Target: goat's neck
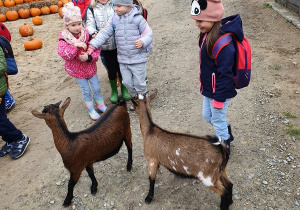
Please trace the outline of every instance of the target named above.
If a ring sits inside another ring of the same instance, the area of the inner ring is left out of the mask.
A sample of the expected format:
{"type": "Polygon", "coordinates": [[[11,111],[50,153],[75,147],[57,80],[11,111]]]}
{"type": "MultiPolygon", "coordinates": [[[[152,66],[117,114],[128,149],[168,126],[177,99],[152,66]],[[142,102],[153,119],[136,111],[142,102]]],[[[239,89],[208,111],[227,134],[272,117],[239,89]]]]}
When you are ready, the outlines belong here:
{"type": "Polygon", "coordinates": [[[55,145],[60,154],[62,154],[64,153],[68,143],[69,143],[69,139],[68,137],[70,133],[65,122],[63,118],[57,116],[55,117],[57,118],[47,122],[47,123],[50,128],[52,132],[55,145]]]}
{"type": "Polygon", "coordinates": [[[141,128],[141,132],[144,138],[145,135],[146,136],[153,125],[152,117],[151,112],[149,105],[144,102],[141,102],[140,105],[140,113],[138,114],[141,128]]]}

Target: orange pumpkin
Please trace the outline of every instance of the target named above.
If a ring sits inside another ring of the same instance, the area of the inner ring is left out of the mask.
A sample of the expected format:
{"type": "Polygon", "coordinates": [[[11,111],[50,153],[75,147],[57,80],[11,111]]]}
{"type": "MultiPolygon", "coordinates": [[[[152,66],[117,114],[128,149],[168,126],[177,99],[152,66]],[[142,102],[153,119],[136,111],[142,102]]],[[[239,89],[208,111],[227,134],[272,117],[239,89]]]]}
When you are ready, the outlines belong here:
{"type": "Polygon", "coordinates": [[[63,6],[69,2],[68,0],[62,0],[63,6]]]}
{"type": "Polygon", "coordinates": [[[43,23],[43,19],[39,16],[36,16],[32,18],[32,21],[34,25],[41,25],[43,23]]]}
{"type": "Polygon", "coordinates": [[[51,5],[50,8],[50,12],[53,13],[57,13],[58,11],[58,6],[56,5],[51,5]]]}
{"type": "Polygon", "coordinates": [[[43,44],[42,42],[39,38],[35,38],[31,40],[25,42],[24,45],[25,50],[34,50],[39,49],[41,48],[43,44]]]}
{"type": "Polygon", "coordinates": [[[60,7],[58,11],[59,16],[62,18],[63,18],[63,14],[62,11],[63,7],[60,7]]]}
{"type": "Polygon", "coordinates": [[[5,22],[6,20],[6,15],[2,14],[0,14],[0,22],[5,22]]]}
{"type": "Polygon", "coordinates": [[[4,6],[9,8],[15,6],[15,4],[14,0],[5,0],[4,2],[4,6]]]}
{"type": "Polygon", "coordinates": [[[31,8],[30,11],[31,16],[34,16],[32,17],[37,16],[41,15],[41,10],[38,8],[31,8]]]}
{"type": "Polygon", "coordinates": [[[29,18],[30,14],[29,10],[21,8],[21,9],[18,10],[18,12],[19,16],[23,19],[29,18]]]}
{"type": "Polygon", "coordinates": [[[0,7],[4,5],[3,4],[2,0],[0,2],[0,7]]]}
{"type": "Polygon", "coordinates": [[[50,14],[50,10],[49,7],[45,6],[40,9],[41,10],[41,14],[46,15],[50,14]]]}
{"type": "Polygon", "coordinates": [[[23,0],[23,3],[29,3],[33,1],[34,0],[23,0]]]}
{"type": "Polygon", "coordinates": [[[34,32],[34,31],[31,25],[29,25],[25,23],[23,24],[25,25],[20,26],[19,31],[20,35],[23,37],[32,36],[34,32]]]}
{"type": "Polygon", "coordinates": [[[16,5],[21,4],[23,4],[23,0],[14,0],[14,1],[16,5]]]}
{"type": "Polygon", "coordinates": [[[7,20],[12,21],[17,20],[19,17],[18,13],[14,10],[10,11],[8,11],[6,12],[6,16],[7,20]]]}
{"type": "Polygon", "coordinates": [[[63,5],[62,1],[59,0],[58,3],[59,8],[63,6],[63,5]]]}

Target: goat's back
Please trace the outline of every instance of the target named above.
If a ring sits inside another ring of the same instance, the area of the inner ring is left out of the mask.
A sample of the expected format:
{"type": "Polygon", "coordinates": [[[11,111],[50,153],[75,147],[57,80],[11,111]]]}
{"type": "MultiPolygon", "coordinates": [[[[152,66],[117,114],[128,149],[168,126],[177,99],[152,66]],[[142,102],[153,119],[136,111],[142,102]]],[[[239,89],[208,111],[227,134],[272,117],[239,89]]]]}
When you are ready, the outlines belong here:
{"type": "Polygon", "coordinates": [[[164,130],[154,125],[152,132],[153,135],[147,135],[144,140],[144,150],[145,156],[150,158],[157,159],[160,164],[177,173],[188,176],[198,174],[200,171],[204,174],[211,174],[211,170],[220,169],[220,167],[223,163],[223,154],[221,145],[213,145],[209,140],[210,136],[198,136],[189,134],[172,132],[164,130]]]}
{"type": "MultiPolygon", "coordinates": [[[[74,166],[74,162],[76,162],[76,158],[81,157],[86,157],[85,160],[89,162],[94,162],[106,159],[112,156],[117,153],[120,149],[124,141],[126,140],[131,142],[131,135],[130,120],[129,115],[126,108],[126,105],[122,104],[116,104],[108,108],[101,116],[98,121],[94,123],[91,127],[85,130],[75,133],[73,133],[74,137],[73,141],[70,142],[69,147],[69,152],[65,154],[69,157],[64,157],[64,154],[61,154],[65,164],[67,168],[74,166]]],[[[83,159],[79,161],[84,161],[83,159]]]]}

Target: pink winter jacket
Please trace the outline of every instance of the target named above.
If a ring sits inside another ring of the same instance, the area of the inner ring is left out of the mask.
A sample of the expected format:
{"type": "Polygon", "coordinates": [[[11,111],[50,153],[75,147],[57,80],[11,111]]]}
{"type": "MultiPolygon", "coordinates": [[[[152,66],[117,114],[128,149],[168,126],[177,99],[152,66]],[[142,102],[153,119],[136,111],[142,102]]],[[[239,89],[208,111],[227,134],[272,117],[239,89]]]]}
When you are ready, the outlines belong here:
{"type": "MultiPolygon", "coordinates": [[[[71,76],[81,79],[90,78],[94,76],[97,72],[97,68],[96,61],[97,61],[100,54],[100,49],[96,50],[91,54],[92,58],[92,62],[84,62],[80,61],[79,56],[82,52],[86,51],[82,48],[77,48],[76,46],[69,44],[66,42],[64,40],[61,33],[60,32],[59,39],[59,43],[57,49],[58,54],[65,60],[65,71],[71,76]]],[[[88,46],[89,38],[89,34],[87,30],[88,29],[85,29],[86,35],[86,40],[85,42],[88,46]]]]}

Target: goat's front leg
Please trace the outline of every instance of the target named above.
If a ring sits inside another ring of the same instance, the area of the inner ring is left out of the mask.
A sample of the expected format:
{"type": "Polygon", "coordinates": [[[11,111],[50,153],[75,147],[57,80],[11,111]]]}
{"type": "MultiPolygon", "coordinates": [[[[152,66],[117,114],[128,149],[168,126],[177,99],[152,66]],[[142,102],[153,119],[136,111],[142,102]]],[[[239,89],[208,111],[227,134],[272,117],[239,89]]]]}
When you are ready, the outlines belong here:
{"type": "Polygon", "coordinates": [[[152,200],[154,195],[154,188],[155,182],[158,166],[158,164],[157,163],[152,161],[148,161],[148,166],[149,176],[150,186],[148,194],[146,198],[145,197],[145,202],[149,204],[152,200]]]}
{"type": "Polygon", "coordinates": [[[93,165],[90,165],[86,167],[86,170],[88,174],[91,179],[92,183],[91,188],[91,194],[94,194],[92,195],[96,194],[97,190],[98,183],[94,175],[93,165]]]}
{"type": "Polygon", "coordinates": [[[63,206],[67,207],[68,206],[70,205],[73,198],[73,194],[74,188],[79,179],[80,175],[80,172],[78,176],[78,174],[70,173],[70,179],[68,185],[68,192],[63,204],[63,206]]]}

